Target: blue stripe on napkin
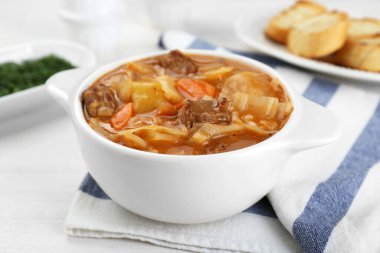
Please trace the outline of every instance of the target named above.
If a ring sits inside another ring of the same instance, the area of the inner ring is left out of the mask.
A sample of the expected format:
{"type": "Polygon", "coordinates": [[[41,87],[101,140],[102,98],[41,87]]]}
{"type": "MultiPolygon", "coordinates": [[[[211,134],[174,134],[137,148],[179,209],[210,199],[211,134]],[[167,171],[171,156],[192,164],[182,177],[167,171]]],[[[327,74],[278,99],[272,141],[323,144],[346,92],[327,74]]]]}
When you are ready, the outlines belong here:
{"type": "Polygon", "coordinates": [[[275,218],[277,218],[277,216],[272,206],[267,197],[264,197],[259,201],[244,211],[244,212],[258,214],[264,216],[275,218]]]}
{"type": "Polygon", "coordinates": [[[290,64],[278,59],[262,54],[258,53],[248,52],[233,50],[231,50],[232,52],[249,58],[254,59],[272,67],[273,68],[274,68],[278,66],[291,66],[290,64]]]}
{"type": "Polygon", "coordinates": [[[79,188],[79,190],[92,196],[96,198],[105,199],[110,199],[110,198],[100,187],[89,173],[87,173],[87,174],[83,180],[79,188]]]}
{"type": "Polygon", "coordinates": [[[303,95],[305,97],[325,107],[335,93],[338,87],[338,83],[334,82],[324,79],[318,78],[314,78],[311,82],[308,87],[305,91],[303,95]]]}
{"type": "Polygon", "coordinates": [[[164,33],[160,35],[158,43],[159,48],[166,50],[166,47],[163,40],[164,34],[164,33]]]}
{"type": "Polygon", "coordinates": [[[215,46],[207,42],[202,40],[197,39],[187,48],[196,49],[211,50],[215,50],[216,48],[215,46]]]}
{"type": "Polygon", "coordinates": [[[322,253],[324,250],[331,234],[334,228],[347,212],[368,172],[380,159],[380,102],[375,112],[365,128],[334,174],[327,180],[319,184],[312,195],[303,212],[296,220],[293,225],[293,232],[294,236],[306,253],[322,253]]]}

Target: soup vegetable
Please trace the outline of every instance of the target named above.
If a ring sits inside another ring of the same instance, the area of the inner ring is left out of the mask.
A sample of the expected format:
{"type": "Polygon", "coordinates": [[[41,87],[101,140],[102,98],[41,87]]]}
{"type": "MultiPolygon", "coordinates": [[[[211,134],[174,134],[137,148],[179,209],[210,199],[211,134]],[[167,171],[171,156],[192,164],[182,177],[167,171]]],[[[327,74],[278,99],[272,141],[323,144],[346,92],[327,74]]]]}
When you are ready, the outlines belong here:
{"type": "Polygon", "coordinates": [[[128,147],[140,150],[165,154],[195,155],[219,153],[238,149],[253,145],[268,138],[277,132],[283,127],[292,111],[292,105],[282,85],[274,78],[248,65],[218,57],[191,54],[186,55],[176,50],[163,55],[128,63],[115,69],[96,80],[93,85],[83,92],[82,101],[85,118],[91,127],[100,134],[112,141],[128,147]]]}

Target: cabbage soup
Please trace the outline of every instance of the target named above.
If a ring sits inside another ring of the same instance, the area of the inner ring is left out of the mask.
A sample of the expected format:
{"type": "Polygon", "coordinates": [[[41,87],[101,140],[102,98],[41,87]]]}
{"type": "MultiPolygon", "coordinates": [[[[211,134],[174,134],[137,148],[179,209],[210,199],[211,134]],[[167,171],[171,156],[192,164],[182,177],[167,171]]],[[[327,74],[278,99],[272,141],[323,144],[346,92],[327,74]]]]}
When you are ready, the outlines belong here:
{"type": "Polygon", "coordinates": [[[251,66],[219,57],[194,54],[185,54],[176,50],[163,55],[127,63],[107,73],[94,82],[81,96],[84,114],[88,123],[96,132],[112,141],[133,149],[164,154],[187,155],[199,155],[226,152],[250,146],[265,140],[277,132],[284,126],[292,111],[292,104],[284,88],[278,80],[251,66]]]}

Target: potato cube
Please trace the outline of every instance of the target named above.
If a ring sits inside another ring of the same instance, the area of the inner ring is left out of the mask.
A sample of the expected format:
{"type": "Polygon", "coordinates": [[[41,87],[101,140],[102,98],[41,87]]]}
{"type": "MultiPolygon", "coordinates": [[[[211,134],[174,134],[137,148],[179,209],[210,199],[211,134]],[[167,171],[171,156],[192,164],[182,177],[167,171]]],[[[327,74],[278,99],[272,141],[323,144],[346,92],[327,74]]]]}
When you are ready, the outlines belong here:
{"type": "Polygon", "coordinates": [[[163,102],[165,102],[165,98],[163,92],[159,83],[157,82],[133,82],[132,89],[132,100],[134,107],[136,113],[144,113],[149,112],[154,110],[163,102]]]}

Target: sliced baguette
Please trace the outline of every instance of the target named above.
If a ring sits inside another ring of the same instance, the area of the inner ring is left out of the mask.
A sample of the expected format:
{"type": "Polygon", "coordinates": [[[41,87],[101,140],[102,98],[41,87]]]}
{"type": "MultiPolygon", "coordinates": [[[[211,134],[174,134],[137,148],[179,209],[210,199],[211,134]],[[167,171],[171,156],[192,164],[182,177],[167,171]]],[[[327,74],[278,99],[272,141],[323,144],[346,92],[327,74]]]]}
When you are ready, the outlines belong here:
{"type": "Polygon", "coordinates": [[[290,51],[298,55],[310,58],[317,58],[326,56],[340,49],[344,44],[347,37],[348,27],[348,15],[342,12],[337,12],[327,12],[308,19],[293,26],[288,35],[287,40],[287,46],[290,51]]]}
{"type": "Polygon", "coordinates": [[[352,19],[349,21],[348,38],[350,40],[359,39],[367,37],[370,37],[380,33],[380,21],[372,18],[363,18],[361,19],[352,19]]]}
{"type": "Polygon", "coordinates": [[[380,72],[380,34],[371,37],[359,39],[352,40],[348,40],[342,49],[337,52],[335,56],[335,63],[345,66],[362,70],[370,71],[375,72],[380,72]]]}
{"type": "Polygon", "coordinates": [[[322,13],[326,11],[325,7],[313,2],[309,1],[298,1],[292,6],[271,19],[266,29],[266,35],[271,39],[281,44],[285,44],[288,33],[293,26],[297,23],[308,18],[315,16],[322,13]]]}

